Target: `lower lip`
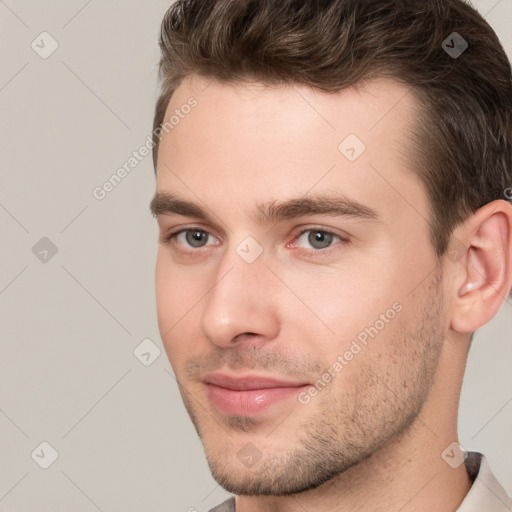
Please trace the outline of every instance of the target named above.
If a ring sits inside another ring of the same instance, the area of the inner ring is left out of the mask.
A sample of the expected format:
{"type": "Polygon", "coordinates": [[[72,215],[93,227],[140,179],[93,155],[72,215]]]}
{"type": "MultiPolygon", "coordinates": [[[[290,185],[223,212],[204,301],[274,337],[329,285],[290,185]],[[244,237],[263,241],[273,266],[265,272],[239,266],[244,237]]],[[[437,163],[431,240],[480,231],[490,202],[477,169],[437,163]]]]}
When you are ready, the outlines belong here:
{"type": "Polygon", "coordinates": [[[296,396],[302,390],[309,386],[281,387],[269,388],[253,390],[234,390],[210,384],[206,384],[209,399],[218,409],[227,414],[243,416],[252,415],[267,410],[273,405],[296,396]]]}

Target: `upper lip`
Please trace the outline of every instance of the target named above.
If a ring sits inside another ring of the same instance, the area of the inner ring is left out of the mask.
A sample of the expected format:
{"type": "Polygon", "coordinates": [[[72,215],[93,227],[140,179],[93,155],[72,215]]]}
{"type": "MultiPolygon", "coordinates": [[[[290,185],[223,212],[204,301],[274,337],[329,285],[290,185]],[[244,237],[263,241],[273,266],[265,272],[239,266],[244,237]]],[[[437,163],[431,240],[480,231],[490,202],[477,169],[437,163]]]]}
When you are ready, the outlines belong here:
{"type": "Polygon", "coordinates": [[[206,384],[210,384],[234,390],[245,390],[264,389],[284,387],[298,387],[306,385],[308,384],[304,382],[296,382],[283,380],[269,377],[252,375],[238,376],[219,373],[212,373],[205,376],[203,380],[206,384]]]}

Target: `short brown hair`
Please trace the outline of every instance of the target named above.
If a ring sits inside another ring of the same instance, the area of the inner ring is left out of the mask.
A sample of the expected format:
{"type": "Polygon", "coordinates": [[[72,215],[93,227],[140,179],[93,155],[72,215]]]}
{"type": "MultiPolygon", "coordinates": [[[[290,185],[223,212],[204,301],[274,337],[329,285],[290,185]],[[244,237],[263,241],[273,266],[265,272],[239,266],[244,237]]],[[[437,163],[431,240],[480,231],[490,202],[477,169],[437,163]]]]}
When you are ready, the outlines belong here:
{"type": "MultiPolygon", "coordinates": [[[[192,74],[222,82],[240,82],[255,81],[265,84],[300,84],[325,92],[333,93],[375,78],[390,78],[410,87],[418,101],[418,118],[410,142],[414,152],[414,168],[426,188],[431,204],[430,232],[433,245],[438,255],[445,253],[453,229],[469,215],[488,202],[504,197],[504,192],[512,183],[512,77],[510,63],[495,33],[481,15],[463,0],[177,0],[167,11],[161,26],[160,43],[162,55],[159,68],[162,90],[155,109],[154,131],[162,125],[169,100],[183,78],[192,74]],[[456,46],[453,37],[469,45],[458,58],[444,49],[456,46]]],[[[159,138],[154,135],[153,159],[156,171],[159,138]]]]}

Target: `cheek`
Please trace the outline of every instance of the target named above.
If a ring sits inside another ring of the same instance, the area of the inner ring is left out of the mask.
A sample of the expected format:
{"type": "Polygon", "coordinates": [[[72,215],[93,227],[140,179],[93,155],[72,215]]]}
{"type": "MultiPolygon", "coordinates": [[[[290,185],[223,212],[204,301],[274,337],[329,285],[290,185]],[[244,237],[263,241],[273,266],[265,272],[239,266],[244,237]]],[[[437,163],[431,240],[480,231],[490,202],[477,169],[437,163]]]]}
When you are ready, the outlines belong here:
{"type": "Polygon", "coordinates": [[[338,268],[299,275],[291,273],[284,278],[292,290],[297,290],[297,294],[304,306],[297,300],[292,301],[295,305],[293,312],[289,310],[299,325],[303,324],[306,317],[316,321],[319,333],[333,338],[340,344],[351,339],[366,327],[378,320],[380,314],[386,312],[397,299],[393,290],[393,284],[388,276],[374,269],[347,265],[344,269],[338,268]]]}
{"type": "Polygon", "coordinates": [[[374,266],[360,263],[340,268],[330,269],[328,273],[324,270],[295,276],[290,272],[289,276],[283,278],[297,294],[303,303],[296,300],[289,300],[294,306],[287,309],[284,313],[289,321],[308,344],[307,351],[322,361],[326,369],[333,366],[341,355],[342,370],[338,363],[334,371],[336,375],[333,390],[341,386],[353,390],[361,378],[360,373],[367,365],[371,366],[380,359],[394,358],[405,303],[404,298],[400,293],[400,271],[387,264],[385,273],[380,264],[374,266]]]}
{"type": "Polygon", "coordinates": [[[175,321],[177,301],[178,290],[181,286],[178,285],[176,278],[171,271],[170,267],[166,262],[160,250],[157,259],[155,274],[155,285],[158,321],[161,335],[170,329],[175,321]]]}
{"type": "Polygon", "coordinates": [[[168,354],[178,352],[180,348],[178,341],[191,338],[192,329],[197,328],[198,323],[197,315],[204,292],[200,286],[201,280],[189,276],[187,272],[177,271],[175,266],[168,261],[168,257],[159,253],[157,259],[155,275],[155,285],[158,323],[162,341],[168,354]]]}

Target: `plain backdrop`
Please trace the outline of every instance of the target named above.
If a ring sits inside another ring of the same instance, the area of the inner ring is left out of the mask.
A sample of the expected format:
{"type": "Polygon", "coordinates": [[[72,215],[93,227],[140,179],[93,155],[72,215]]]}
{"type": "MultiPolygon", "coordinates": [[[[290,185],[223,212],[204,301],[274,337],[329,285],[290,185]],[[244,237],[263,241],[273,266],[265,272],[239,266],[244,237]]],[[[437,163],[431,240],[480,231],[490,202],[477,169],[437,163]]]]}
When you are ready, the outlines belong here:
{"type": "MultiPolygon", "coordinates": [[[[156,66],[159,56],[157,41],[161,20],[171,2],[160,0],[114,2],[110,0],[0,0],[0,432],[0,512],[58,511],[111,512],[207,510],[228,496],[211,478],[199,441],[185,411],[159,337],[154,299],[154,264],[157,245],[157,228],[148,206],[156,185],[150,155],[145,158],[101,201],[92,195],[146,140],[151,131],[154,104],[157,94],[156,66]]],[[[462,396],[460,419],[460,441],[466,448],[484,452],[508,493],[512,493],[512,305],[509,300],[495,320],[477,334],[471,350],[462,396]]],[[[478,0],[475,5],[496,30],[508,52],[512,56],[512,0],[478,0]]]]}

